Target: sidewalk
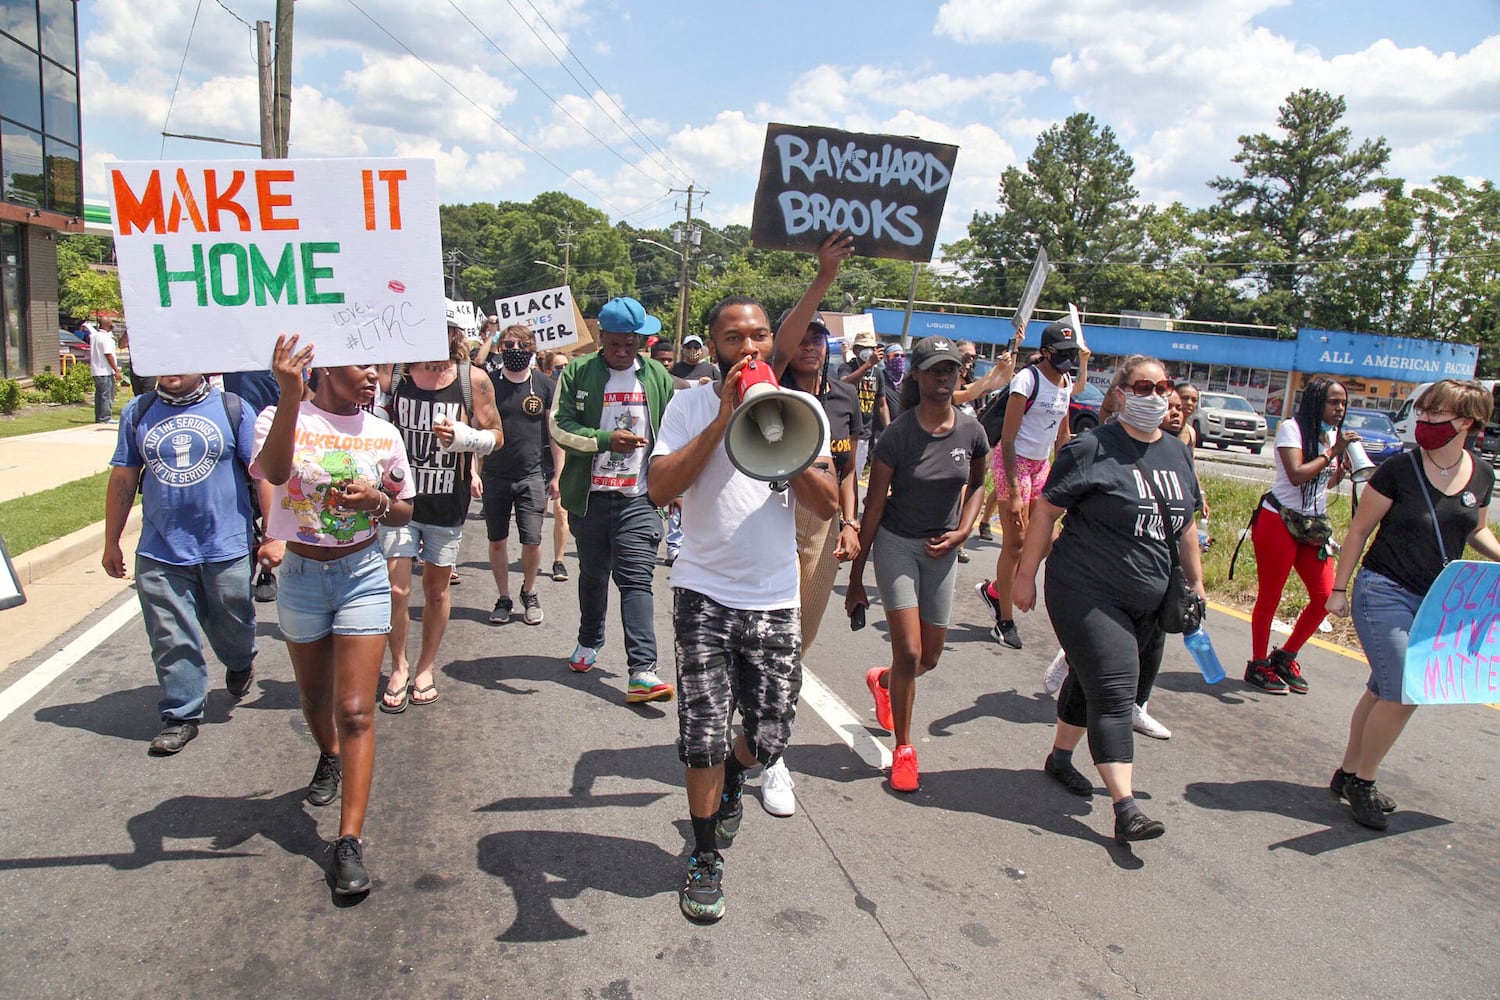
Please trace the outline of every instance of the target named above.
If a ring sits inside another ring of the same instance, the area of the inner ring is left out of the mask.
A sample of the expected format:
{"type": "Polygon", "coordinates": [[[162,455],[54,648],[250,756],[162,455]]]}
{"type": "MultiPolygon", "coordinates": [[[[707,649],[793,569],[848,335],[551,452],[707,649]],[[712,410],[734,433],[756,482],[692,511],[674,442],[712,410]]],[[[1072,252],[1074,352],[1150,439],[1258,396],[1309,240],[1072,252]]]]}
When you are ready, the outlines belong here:
{"type": "MultiPolygon", "coordinates": [[[[116,445],[118,426],[93,424],[34,434],[0,438],[0,502],[44,491],[107,470],[116,445]]],[[[102,514],[103,499],[101,494],[99,506],[102,514]]]]}

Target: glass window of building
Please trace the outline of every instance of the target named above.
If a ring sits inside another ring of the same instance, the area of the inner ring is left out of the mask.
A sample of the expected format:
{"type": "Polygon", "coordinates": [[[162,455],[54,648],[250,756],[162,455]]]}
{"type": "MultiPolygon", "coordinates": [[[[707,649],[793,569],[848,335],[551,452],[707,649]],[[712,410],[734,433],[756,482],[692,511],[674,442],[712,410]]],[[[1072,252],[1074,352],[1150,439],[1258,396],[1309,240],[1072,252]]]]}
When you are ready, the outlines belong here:
{"type": "Polygon", "coordinates": [[[13,223],[0,223],[0,323],[4,327],[0,342],[0,375],[9,378],[26,374],[30,370],[29,341],[26,335],[24,291],[25,287],[24,260],[21,251],[21,227],[13,223]]]}
{"type": "Polygon", "coordinates": [[[72,70],[76,70],[76,8],[74,0],[41,0],[40,7],[41,14],[40,29],[42,54],[72,70]]]}
{"type": "Polygon", "coordinates": [[[26,45],[36,49],[38,36],[37,9],[34,0],[0,0],[0,29],[26,45]]]}
{"type": "Polygon", "coordinates": [[[80,142],[80,131],[77,75],[47,60],[43,60],[44,110],[45,131],[48,135],[76,145],[80,142]]]}
{"type": "Polygon", "coordinates": [[[40,134],[8,121],[0,121],[0,195],[5,201],[36,208],[42,207],[45,197],[45,180],[43,172],[43,152],[40,134]]]}
{"type": "Polygon", "coordinates": [[[11,120],[35,129],[41,129],[41,80],[39,59],[37,53],[0,34],[0,114],[11,120]]]}
{"type": "Polygon", "coordinates": [[[48,205],[52,210],[67,215],[82,216],[81,192],[81,167],[78,147],[59,142],[49,136],[45,140],[45,153],[48,199],[48,205]]]}

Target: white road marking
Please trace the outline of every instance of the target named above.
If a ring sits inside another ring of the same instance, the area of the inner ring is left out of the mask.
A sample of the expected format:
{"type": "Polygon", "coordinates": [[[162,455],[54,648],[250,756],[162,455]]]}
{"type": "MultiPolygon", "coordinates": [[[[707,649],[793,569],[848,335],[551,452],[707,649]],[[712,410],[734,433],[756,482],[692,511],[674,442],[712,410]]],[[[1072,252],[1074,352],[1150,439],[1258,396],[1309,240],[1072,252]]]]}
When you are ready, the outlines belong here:
{"type": "Polygon", "coordinates": [[[2,721],[99,646],[120,629],[140,615],[138,600],[130,599],[67,645],[0,693],[0,721],[2,721]]]}
{"type": "Polygon", "coordinates": [[[859,716],[811,671],[804,667],[801,701],[812,709],[826,722],[839,738],[867,764],[878,769],[888,769],[892,761],[892,753],[885,745],[874,738],[867,729],[859,716]]]}

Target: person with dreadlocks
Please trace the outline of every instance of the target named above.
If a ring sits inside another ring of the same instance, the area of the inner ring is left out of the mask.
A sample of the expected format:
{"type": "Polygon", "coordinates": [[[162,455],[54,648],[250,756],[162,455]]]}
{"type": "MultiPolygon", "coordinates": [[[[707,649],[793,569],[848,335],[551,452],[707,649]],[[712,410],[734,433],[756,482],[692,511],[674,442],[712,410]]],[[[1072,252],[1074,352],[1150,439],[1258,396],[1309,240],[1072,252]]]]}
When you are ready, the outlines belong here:
{"type": "Polygon", "coordinates": [[[1309,687],[1295,656],[1326,616],[1325,605],[1332,589],[1335,569],[1326,514],[1329,486],[1336,486],[1344,474],[1343,455],[1357,434],[1342,427],[1347,405],[1347,392],[1341,384],[1327,377],[1315,377],[1304,386],[1295,419],[1282,421],[1275,438],[1274,482],[1252,519],[1251,535],[1257,566],[1257,596],[1251,619],[1252,657],[1247,664],[1245,682],[1272,695],[1305,694],[1309,687]],[[1295,568],[1310,597],[1284,645],[1268,653],[1271,629],[1289,573],[1295,568]]]}

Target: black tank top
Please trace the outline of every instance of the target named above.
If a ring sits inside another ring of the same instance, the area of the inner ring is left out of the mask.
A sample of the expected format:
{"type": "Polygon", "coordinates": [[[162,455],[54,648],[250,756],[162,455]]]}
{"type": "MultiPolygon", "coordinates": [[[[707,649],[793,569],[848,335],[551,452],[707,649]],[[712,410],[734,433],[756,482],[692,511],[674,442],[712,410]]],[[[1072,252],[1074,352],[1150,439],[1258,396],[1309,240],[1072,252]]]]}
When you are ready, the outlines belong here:
{"type": "Polygon", "coordinates": [[[406,447],[416,493],[412,520],[419,523],[447,527],[462,525],[470,500],[470,455],[441,450],[433,429],[440,418],[468,422],[464,413],[461,388],[456,377],[451,385],[439,390],[425,390],[414,384],[409,374],[396,387],[391,404],[391,419],[400,432],[406,447]]]}

